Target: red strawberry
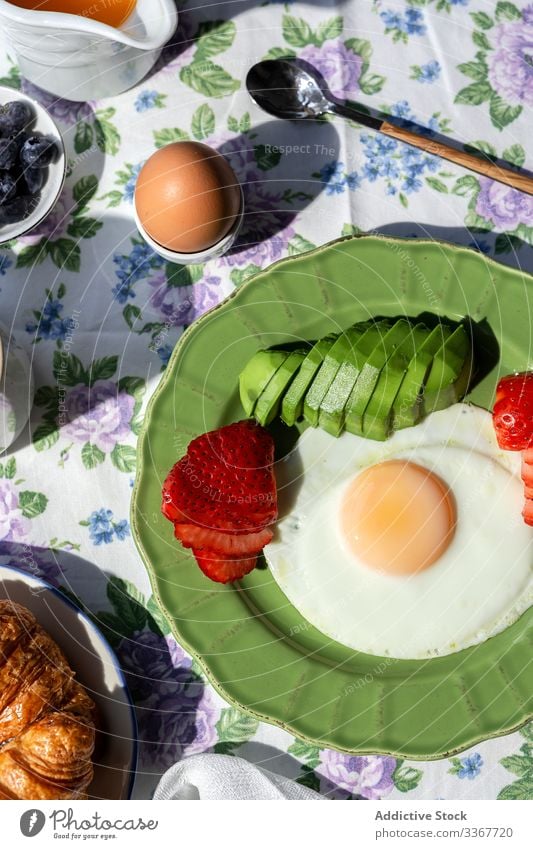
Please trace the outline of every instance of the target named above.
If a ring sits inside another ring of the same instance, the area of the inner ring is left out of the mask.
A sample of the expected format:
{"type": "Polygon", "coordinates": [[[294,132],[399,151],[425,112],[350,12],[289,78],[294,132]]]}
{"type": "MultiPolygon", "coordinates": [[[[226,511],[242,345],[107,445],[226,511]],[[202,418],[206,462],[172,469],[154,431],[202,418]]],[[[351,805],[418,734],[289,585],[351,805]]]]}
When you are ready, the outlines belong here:
{"type": "Polygon", "coordinates": [[[516,375],[510,375],[503,378],[499,381],[496,392],[496,398],[493,413],[493,423],[500,448],[508,450],[524,450],[533,445],[533,371],[516,375]]]}
{"type": "Polygon", "coordinates": [[[269,432],[249,419],[199,436],[190,443],[187,453],[172,469],[163,486],[163,513],[169,520],[197,524],[226,532],[239,531],[257,531],[277,519],[277,504],[273,465],[274,445],[269,432]]]}
{"type": "Polygon", "coordinates": [[[216,582],[225,583],[231,582],[239,579],[253,570],[256,564],[257,559],[256,555],[245,558],[225,556],[221,555],[216,552],[205,549],[200,550],[194,549],[192,550],[200,568],[207,577],[216,582]]]}
{"type": "Polygon", "coordinates": [[[232,534],[204,528],[195,524],[175,523],[175,535],[186,548],[203,549],[209,549],[221,554],[235,555],[240,557],[257,554],[272,540],[273,532],[267,528],[255,533],[232,534]]]}

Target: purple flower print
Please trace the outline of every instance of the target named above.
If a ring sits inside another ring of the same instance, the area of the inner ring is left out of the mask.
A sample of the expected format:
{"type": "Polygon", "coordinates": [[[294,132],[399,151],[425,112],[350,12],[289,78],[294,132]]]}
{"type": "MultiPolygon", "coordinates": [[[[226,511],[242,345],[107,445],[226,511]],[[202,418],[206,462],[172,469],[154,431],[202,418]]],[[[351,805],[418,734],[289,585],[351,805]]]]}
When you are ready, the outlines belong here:
{"type": "Polygon", "coordinates": [[[135,400],[132,396],[125,392],[119,392],[115,383],[109,380],[97,380],[92,387],[80,384],[74,387],[67,395],[65,401],[66,415],[68,422],[64,428],[64,434],[76,442],[83,444],[89,442],[105,453],[111,452],[117,443],[129,435],[135,400]]]}
{"type": "Polygon", "coordinates": [[[191,743],[186,744],[186,754],[189,755],[204,752],[213,747],[217,741],[216,724],[220,715],[220,710],[215,703],[214,698],[210,690],[205,689],[202,697],[196,708],[195,725],[195,736],[191,743]]]}
{"type": "Polygon", "coordinates": [[[494,31],[494,35],[491,39],[493,44],[498,47],[487,55],[489,67],[488,77],[492,87],[508,104],[533,106],[533,65],[531,59],[533,52],[533,22],[530,15],[531,7],[524,11],[524,21],[515,21],[499,25],[494,31]]]}
{"type": "Polygon", "coordinates": [[[205,277],[202,281],[190,286],[174,287],[168,285],[165,271],[159,271],[149,280],[149,284],[153,291],[150,299],[150,303],[162,320],[170,326],[181,326],[190,324],[198,317],[217,304],[224,295],[218,288],[221,280],[217,277],[211,276],[205,277]]]}
{"type": "Polygon", "coordinates": [[[25,94],[33,98],[43,105],[52,117],[68,126],[73,126],[79,121],[90,121],[94,120],[94,103],[88,102],[80,102],[65,100],[57,97],[42,89],[23,78],[22,83],[22,89],[25,94]]]}
{"type": "Polygon", "coordinates": [[[28,235],[22,236],[19,240],[21,244],[28,245],[35,245],[44,238],[52,240],[56,240],[63,236],[70,222],[71,213],[75,206],[70,187],[65,186],[60,196],[53,209],[42,222],[37,225],[28,235]]]}
{"type": "Polygon", "coordinates": [[[23,515],[19,505],[19,498],[18,493],[10,479],[0,479],[0,540],[7,541],[15,541],[25,539],[29,531],[30,523],[23,515]]]}
{"type": "Polygon", "coordinates": [[[359,79],[361,75],[363,61],[361,57],[347,48],[341,40],[329,41],[320,48],[309,44],[298,54],[300,59],[306,61],[320,72],[326,81],[332,94],[340,98],[353,98],[359,90],[359,79]]]}
{"type": "Polygon", "coordinates": [[[480,178],[481,189],[477,197],[475,210],[479,215],[493,223],[497,228],[512,231],[520,224],[524,224],[528,226],[533,226],[533,198],[505,185],[493,181],[488,178],[480,178]]]}
{"type": "Polygon", "coordinates": [[[164,638],[148,631],[134,633],[130,640],[122,640],[117,650],[136,704],[141,744],[140,761],[145,766],[156,763],[161,768],[166,768],[182,757],[184,751],[202,751],[212,746],[216,739],[215,727],[218,715],[210,696],[206,695],[203,682],[191,669],[191,660],[171,637],[164,638]]]}
{"type": "Polygon", "coordinates": [[[324,750],[321,754],[321,762],[317,770],[322,776],[334,785],[351,794],[356,794],[368,799],[379,799],[389,794],[394,786],[392,775],[396,766],[395,758],[383,756],[351,756],[331,750],[324,750]]]}

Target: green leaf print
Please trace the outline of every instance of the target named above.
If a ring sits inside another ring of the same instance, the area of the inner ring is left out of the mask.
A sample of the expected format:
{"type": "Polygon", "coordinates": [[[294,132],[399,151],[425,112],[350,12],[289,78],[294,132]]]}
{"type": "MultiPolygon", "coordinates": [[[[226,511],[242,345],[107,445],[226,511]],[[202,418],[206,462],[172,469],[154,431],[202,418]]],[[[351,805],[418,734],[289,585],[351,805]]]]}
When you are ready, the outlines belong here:
{"type": "Polygon", "coordinates": [[[21,78],[20,70],[10,57],[8,56],[8,60],[11,66],[7,74],[0,78],[0,85],[15,89],[20,91],[22,79],[21,78]]]}
{"type": "Polygon", "coordinates": [[[234,285],[237,287],[241,286],[244,282],[260,271],[262,271],[260,267],[252,263],[241,269],[233,269],[230,274],[230,278],[234,285]]]}
{"type": "Polygon", "coordinates": [[[154,139],[157,148],[161,148],[171,143],[178,141],[190,140],[190,134],[178,128],[167,128],[158,131],[154,131],[154,139]]]}
{"type": "Polygon", "coordinates": [[[362,92],[367,95],[371,95],[381,91],[386,80],[387,79],[379,74],[366,73],[362,74],[359,80],[359,86],[362,92]]]}
{"type": "Polygon", "coordinates": [[[38,516],[44,512],[48,503],[48,498],[42,493],[24,490],[19,493],[19,505],[24,516],[29,519],[32,519],[38,516]]]}
{"type": "Polygon", "coordinates": [[[78,215],[85,210],[89,202],[97,192],[99,183],[97,177],[94,175],[89,175],[81,178],[74,184],[72,190],[73,198],[76,202],[77,206],[73,214],[78,215]]]}
{"type": "Polygon", "coordinates": [[[396,767],[392,775],[392,779],[397,790],[403,793],[409,792],[417,787],[423,775],[423,771],[408,766],[404,766],[404,761],[400,759],[397,762],[396,767]]]}
{"type": "Polygon", "coordinates": [[[251,127],[251,119],[250,115],[247,111],[242,117],[239,122],[238,131],[241,133],[246,133],[250,131],[251,127]]]}
{"type": "Polygon", "coordinates": [[[489,29],[494,26],[494,21],[490,16],[483,12],[476,12],[474,13],[470,13],[470,15],[475,24],[481,29],[485,30],[489,29]]]}
{"type": "Polygon", "coordinates": [[[47,240],[43,238],[37,244],[24,247],[19,253],[17,257],[16,267],[21,268],[28,267],[42,263],[47,255],[47,240]]]}
{"type": "Polygon", "coordinates": [[[97,446],[87,442],[83,447],[81,453],[82,461],[85,467],[90,470],[96,467],[104,461],[106,456],[97,446]]]}
{"type": "Polygon", "coordinates": [[[455,103],[473,105],[479,105],[484,102],[490,100],[493,93],[492,89],[489,83],[484,81],[478,81],[462,89],[455,97],[455,103]]]}
{"type": "Polygon", "coordinates": [[[218,65],[209,60],[203,61],[195,61],[189,65],[182,68],[180,72],[180,80],[187,85],[196,91],[208,97],[218,98],[231,94],[240,88],[240,82],[232,77],[228,72],[218,65]]]}
{"type": "Polygon", "coordinates": [[[480,151],[488,156],[493,158],[497,157],[497,152],[495,147],[490,143],[486,141],[481,140],[477,140],[464,145],[464,148],[468,153],[472,148],[472,152],[480,151]]]}
{"type": "Polygon", "coordinates": [[[77,123],[74,139],[74,149],[77,154],[80,154],[90,150],[94,142],[94,132],[93,127],[89,122],[81,121],[77,123]]]}
{"type": "Polygon", "coordinates": [[[288,252],[289,256],[293,256],[304,252],[312,249],[316,247],[316,245],[303,237],[301,235],[295,234],[291,239],[288,244],[288,252]]]}
{"type": "Polygon", "coordinates": [[[289,746],[287,751],[300,760],[305,761],[306,766],[310,768],[315,768],[320,762],[320,750],[318,746],[315,746],[297,738],[295,738],[293,743],[289,746]]]}
{"type": "Polygon", "coordinates": [[[258,167],[262,170],[266,171],[276,166],[279,162],[281,158],[281,152],[273,147],[262,144],[254,145],[254,157],[258,167]]]}
{"type": "Polygon", "coordinates": [[[116,113],[116,109],[111,107],[105,109],[97,110],[95,114],[94,132],[96,144],[101,152],[114,155],[119,151],[121,139],[120,135],[116,127],[110,120],[116,113]]]}
{"type": "Polygon", "coordinates": [[[480,187],[478,179],[470,175],[465,175],[465,176],[458,178],[452,189],[452,193],[459,196],[467,196],[479,191],[480,187]]]}
{"type": "Polygon", "coordinates": [[[456,67],[465,75],[477,81],[484,81],[487,79],[488,67],[485,61],[472,61],[461,64],[456,67]]]}
{"type": "Polygon", "coordinates": [[[216,726],[218,737],[221,742],[226,741],[237,742],[242,743],[247,741],[256,734],[258,726],[258,721],[254,718],[243,713],[235,708],[229,707],[223,709],[216,726]]]}
{"type": "Polygon", "coordinates": [[[128,473],[135,471],[136,465],[136,451],[132,446],[116,444],[110,455],[112,461],[115,467],[121,472],[128,473]]]}
{"type": "Polygon", "coordinates": [[[94,237],[103,226],[103,222],[92,218],[87,218],[79,217],[73,219],[68,228],[68,234],[74,238],[79,239],[84,238],[86,239],[94,237]]]}
{"type": "Polygon", "coordinates": [[[118,356],[114,355],[95,360],[91,365],[89,371],[89,385],[93,384],[98,380],[106,380],[112,377],[116,372],[118,365],[118,356]]]}
{"type": "Polygon", "coordinates": [[[81,261],[81,252],[77,243],[71,239],[65,238],[61,238],[54,241],[47,241],[47,250],[50,257],[56,266],[63,269],[74,272],[79,272],[81,261]]]}
{"type": "Polygon", "coordinates": [[[141,318],[142,314],[141,309],[135,305],[129,304],[124,307],[123,314],[124,318],[129,327],[133,330],[134,325],[137,319],[141,318]]]}
{"type": "Polygon", "coordinates": [[[40,452],[51,448],[56,444],[59,439],[59,430],[55,422],[44,422],[36,428],[32,436],[32,439],[35,449],[40,452]]]}
{"type": "Polygon", "coordinates": [[[311,28],[304,19],[300,19],[284,13],[282,20],[282,26],[283,36],[287,43],[294,47],[303,47],[307,45],[316,43],[316,41],[311,28]]]}
{"type": "Polygon", "coordinates": [[[356,38],[350,38],[344,41],[344,45],[350,50],[361,57],[368,66],[372,55],[372,47],[369,41],[367,40],[356,38]]]}
{"type": "Polygon", "coordinates": [[[118,382],[117,387],[119,392],[126,392],[139,400],[144,396],[146,387],[145,380],[140,377],[123,377],[118,382]]]}
{"type": "Polygon", "coordinates": [[[512,2],[497,2],[495,15],[497,22],[505,21],[522,20],[522,13],[512,2]]]}
{"type": "Polygon", "coordinates": [[[74,386],[80,384],[90,385],[90,376],[79,359],[75,355],[55,350],[53,356],[53,370],[54,376],[58,383],[68,386],[74,386]]]}
{"type": "Polygon", "coordinates": [[[520,735],[525,738],[526,742],[520,747],[520,754],[511,755],[502,758],[500,762],[503,767],[518,777],[517,781],[503,787],[497,798],[503,800],[533,799],[533,723],[530,723],[519,731],[520,735]]]}
{"type": "Polygon", "coordinates": [[[523,779],[506,786],[499,792],[497,799],[500,800],[533,800],[533,778],[529,779],[523,779]]]}
{"type": "Polygon", "coordinates": [[[316,40],[320,46],[327,40],[336,38],[341,35],[343,28],[343,16],[335,16],[319,24],[316,31],[316,40]]]}
{"type": "Polygon", "coordinates": [[[141,630],[145,627],[147,616],[144,597],[131,582],[117,577],[112,577],[107,586],[107,596],[121,625],[121,633],[125,636],[130,636],[133,632],[141,630]]]}
{"type": "Polygon", "coordinates": [[[496,128],[501,130],[510,123],[514,121],[522,112],[522,106],[518,105],[509,105],[498,95],[493,93],[491,98],[489,111],[492,122],[496,128]]]}
{"type": "Polygon", "coordinates": [[[443,193],[448,193],[449,190],[447,185],[442,181],[436,178],[432,177],[426,177],[426,181],[428,185],[437,191],[443,193]]]}
{"type": "Polygon", "coordinates": [[[200,25],[196,42],[196,52],[194,57],[194,61],[202,60],[225,51],[231,47],[235,38],[236,32],[236,27],[233,21],[219,21],[207,21],[200,25]]]}
{"type": "Polygon", "coordinates": [[[207,104],[203,104],[193,114],[191,126],[192,134],[197,140],[202,140],[213,134],[215,130],[215,116],[211,107],[207,104]]]}
{"type": "Polygon", "coordinates": [[[16,462],[15,458],[10,458],[6,463],[4,471],[4,477],[8,479],[13,479],[16,474],[16,462]]]}
{"type": "Polygon", "coordinates": [[[474,44],[483,50],[487,51],[493,49],[487,37],[484,32],[479,31],[475,30],[472,34],[472,40],[474,44]]]}
{"type": "Polygon", "coordinates": [[[502,155],[505,160],[518,167],[522,167],[524,165],[526,157],[524,148],[519,144],[517,143],[504,150],[502,155]]]}
{"type": "Polygon", "coordinates": [[[153,632],[168,636],[171,632],[170,626],[167,620],[162,613],[160,608],[153,594],[149,599],[147,604],[148,620],[148,625],[153,632]]]}

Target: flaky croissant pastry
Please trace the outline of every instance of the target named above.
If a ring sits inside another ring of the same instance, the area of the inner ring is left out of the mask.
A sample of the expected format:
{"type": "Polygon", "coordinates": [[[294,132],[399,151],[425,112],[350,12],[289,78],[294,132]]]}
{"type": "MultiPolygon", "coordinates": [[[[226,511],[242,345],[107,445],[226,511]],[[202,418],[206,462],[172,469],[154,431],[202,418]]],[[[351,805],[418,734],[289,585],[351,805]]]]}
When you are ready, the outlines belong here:
{"type": "Polygon", "coordinates": [[[87,790],[93,778],[92,756],[95,742],[95,705],[81,685],[76,682],[73,673],[60,649],[27,609],[8,600],[0,600],[0,799],[50,800],[87,798],[87,790]]]}

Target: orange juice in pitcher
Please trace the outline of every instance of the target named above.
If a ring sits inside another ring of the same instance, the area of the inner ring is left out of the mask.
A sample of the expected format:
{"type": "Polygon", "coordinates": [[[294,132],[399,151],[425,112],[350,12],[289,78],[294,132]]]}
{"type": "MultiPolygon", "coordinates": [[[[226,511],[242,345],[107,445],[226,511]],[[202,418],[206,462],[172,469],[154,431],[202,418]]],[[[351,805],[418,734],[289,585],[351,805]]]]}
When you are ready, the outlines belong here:
{"type": "Polygon", "coordinates": [[[78,15],[96,20],[114,27],[120,27],[132,13],[136,4],[136,0],[8,0],[13,5],[28,10],[47,12],[57,12],[78,15]]]}

